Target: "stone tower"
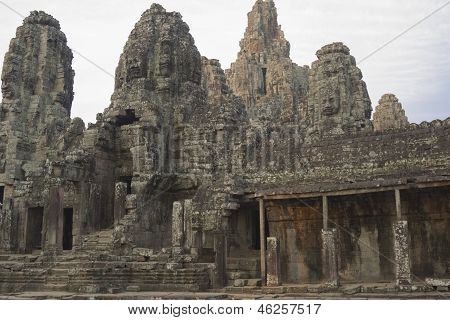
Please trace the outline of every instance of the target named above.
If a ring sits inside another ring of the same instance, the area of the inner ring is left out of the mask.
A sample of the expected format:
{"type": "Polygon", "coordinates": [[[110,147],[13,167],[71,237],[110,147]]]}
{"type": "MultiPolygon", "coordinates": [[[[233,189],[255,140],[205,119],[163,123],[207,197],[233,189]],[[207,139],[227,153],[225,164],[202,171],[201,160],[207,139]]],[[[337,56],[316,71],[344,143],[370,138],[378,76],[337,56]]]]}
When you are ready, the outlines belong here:
{"type": "Polygon", "coordinates": [[[33,11],[17,30],[16,35],[10,42],[9,50],[6,54],[1,75],[3,100],[0,107],[0,183],[4,189],[4,213],[0,223],[0,249],[8,250],[24,244],[24,236],[17,231],[25,219],[24,208],[31,203],[31,199],[39,198],[35,206],[42,206],[45,198],[51,197],[42,182],[49,176],[51,166],[46,166],[53,160],[60,160],[59,147],[70,142],[69,136],[74,136],[74,132],[78,133],[84,129],[84,124],[79,118],[71,122],[70,115],[73,97],[74,72],[71,65],[73,56],[58,21],[51,16],[41,11],[33,11]]]}
{"type": "Polygon", "coordinates": [[[379,101],[379,103],[374,113],[373,118],[374,129],[377,131],[386,131],[384,130],[403,128],[408,126],[409,122],[406,116],[401,104],[397,98],[394,94],[384,94],[379,101]]]}
{"type": "Polygon", "coordinates": [[[372,108],[366,85],[362,78],[361,70],[356,65],[355,57],[351,56],[348,47],[341,43],[334,43],[325,46],[316,53],[318,60],[313,62],[309,77],[309,81],[307,121],[308,130],[310,134],[328,135],[334,135],[354,132],[366,130],[372,130],[372,125],[370,120],[372,108]]]}
{"type": "Polygon", "coordinates": [[[64,34],[60,29],[59,22],[51,16],[43,12],[34,11],[24,21],[23,25],[17,29],[16,37],[11,40],[9,50],[5,56],[2,73],[2,88],[3,100],[1,105],[0,122],[0,150],[5,159],[0,159],[0,177],[9,181],[13,179],[22,180],[29,176],[33,176],[33,166],[27,164],[31,160],[44,161],[48,158],[46,152],[70,123],[70,115],[73,96],[73,88],[74,72],[71,66],[73,57],[64,34]]]}
{"type": "Polygon", "coordinates": [[[276,7],[272,0],[258,0],[248,15],[248,26],[240,43],[240,51],[236,60],[226,72],[228,83],[234,94],[243,98],[251,120],[274,121],[274,119],[283,123],[298,123],[300,105],[305,102],[307,82],[308,67],[300,67],[293,63],[290,57],[290,44],[285,38],[283,32],[278,24],[276,7]]]}
{"type": "Polygon", "coordinates": [[[184,121],[188,115],[195,111],[190,108],[194,105],[201,107],[204,103],[201,94],[201,72],[202,68],[201,57],[189,32],[189,28],[179,13],[166,11],[163,7],[157,4],[153,4],[150,9],[144,12],[140,20],[135,26],[128,39],[116,70],[115,89],[110,108],[106,110],[105,117],[113,119],[119,124],[132,118],[145,120],[153,125],[167,125],[184,121]]]}

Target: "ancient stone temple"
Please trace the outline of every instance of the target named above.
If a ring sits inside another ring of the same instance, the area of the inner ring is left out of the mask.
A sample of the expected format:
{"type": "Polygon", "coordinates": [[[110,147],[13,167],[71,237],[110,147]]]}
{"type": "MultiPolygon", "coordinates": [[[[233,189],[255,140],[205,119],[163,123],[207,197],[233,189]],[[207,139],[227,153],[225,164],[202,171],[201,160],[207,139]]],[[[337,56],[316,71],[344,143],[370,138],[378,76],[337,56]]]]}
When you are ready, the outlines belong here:
{"type": "Polygon", "coordinates": [[[419,291],[425,294],[448,290],[450,274],[449,234],[450,190],[450,119],[410,125],[395,95],[382,96],[372,121],[372,106],[362,74],[347,46],[338,42],[321,47],[311,67],[301,67],[290,60],[290,47],[278,23],[274,1],[257,0],[248,17],[249,23],[236,61],[224,72],[219,61],[201,56],[182,16],[154,3],[132,30],[119,61],[110,105],[86,129],[82,119],[70,119],[73,96],[72,54],[58,21],[43,12],[32,12],[12,39],[3,64],[0,126],[0,292],[55,291],[92,294],[151,291],[203,291],[212,289],[226,293],[376,292],[419,291]]]}

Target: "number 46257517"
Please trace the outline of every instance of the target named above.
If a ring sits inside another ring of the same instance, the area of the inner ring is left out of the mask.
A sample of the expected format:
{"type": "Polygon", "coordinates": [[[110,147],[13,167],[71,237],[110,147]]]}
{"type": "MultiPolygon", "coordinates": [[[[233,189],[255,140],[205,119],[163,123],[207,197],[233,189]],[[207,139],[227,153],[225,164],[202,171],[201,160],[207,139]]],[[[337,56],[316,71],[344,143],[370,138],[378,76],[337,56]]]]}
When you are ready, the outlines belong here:
{"type": "Polygon", "coordinates": [[[321,304],[262,304],[258,309],[257,313],[266,314],[271,314],[275,315],[278,314],[282,315],[293,314],[318,314],[321,304]]]}

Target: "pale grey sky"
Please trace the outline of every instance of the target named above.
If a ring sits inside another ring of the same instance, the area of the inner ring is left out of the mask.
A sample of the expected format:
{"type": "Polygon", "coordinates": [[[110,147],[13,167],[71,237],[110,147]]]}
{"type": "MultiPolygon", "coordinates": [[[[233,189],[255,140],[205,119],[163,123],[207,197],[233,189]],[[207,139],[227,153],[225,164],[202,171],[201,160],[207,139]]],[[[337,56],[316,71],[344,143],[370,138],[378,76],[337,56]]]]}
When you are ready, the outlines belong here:
{"type": "MultiPolygon", "coordinates": [[[[315,59],[315,52],[324,45],[336,41],[344,42],[358,61],[381,45],[447,2],[447,0],[368,0],[362,1],[338,0],[275,0],[282,28],[291,44],[291,59],[299,65],[310,65],[315,59]]],[[[394,93],[399,98],[411,122],[429,121],[437,118],[444,119],[450,116],[450,36],[450,4],[442,10],[360,65],[374,108],[383,93],[394,93]]],[[[150,7],[152,1],[144,0],[1,0],[26,16],[31,10],[44,10],[60,21],[62,29],[68,39],[69,46],[85,55],[113,74],[129,33],[144,11],[150,7]]],[[[200,53],[206,57],[219,59],[224,70],[235,60],[247,21],[247,14],[256,0],[155,0],[170,11],[179,11],[190,27],[200,53]]],[[[108,105],[113,89],[114,80],[79,57],[75,55],[73,67],[76,73],[75,82],[75,98],[72,109],[72,117],[78,116],[87,122],[94,122],[96,113],[102,112],[108,105]]],[[[16,29],[23,22],[21,18],[0,4],[0,56],[2,60],[16,29]]]]}

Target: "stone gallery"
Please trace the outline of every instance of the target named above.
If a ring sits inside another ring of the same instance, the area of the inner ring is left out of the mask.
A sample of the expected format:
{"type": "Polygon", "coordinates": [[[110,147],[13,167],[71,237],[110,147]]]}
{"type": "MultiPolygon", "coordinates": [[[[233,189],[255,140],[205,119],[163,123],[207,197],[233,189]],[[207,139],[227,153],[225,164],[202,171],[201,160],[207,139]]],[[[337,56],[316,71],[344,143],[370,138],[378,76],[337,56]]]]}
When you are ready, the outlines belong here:
{"type": "Polygon", "coordinates": [[[351,284],[360,291],[383,286],[388,291],[448,291],[450,273],[449,226],[450,202],[450,119],[410,124],[399,101],[394,94],[383,94],[372,116],[372,104],[360,69],[347,46],[339,42],[322,46],[311,66],[299,66],[290,60],[290,46],[279,25],[273,0],[257,0],[248,17],[248,24],[235,62],[225,72],[218,61],[201,56],[182,16],[153,3],[132,30],[119,61],[110,105],[87,128],[80,118],[71,119],[74,77],[72,52],[57,20],[44,12],[32,12],[18,29],[6,53],[1,76],[3,97],[0,112],[0,292],[47,291],[102,293],[149,291],[186,291],[275,292],[339,291],[351,284]]]}

